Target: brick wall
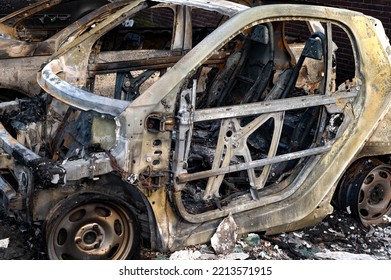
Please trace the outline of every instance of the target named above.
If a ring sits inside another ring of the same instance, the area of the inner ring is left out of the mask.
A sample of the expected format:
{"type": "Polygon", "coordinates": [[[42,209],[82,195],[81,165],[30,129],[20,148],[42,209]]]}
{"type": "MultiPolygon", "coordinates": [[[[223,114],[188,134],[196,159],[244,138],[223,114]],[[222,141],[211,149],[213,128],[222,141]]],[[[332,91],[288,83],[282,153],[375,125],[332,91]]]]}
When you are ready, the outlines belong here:
{"type": "Polygon", "coordinates": [[[307,2],[317,3],[319,4],[348,9],[358,11],[370,16],[372,16],[382,21],[384,27],[386,31],[387,36],[390,37],[391,33],[391,0],[355,0],[351,1],[345,0],[312,0],[307,2]]]}
{"type": "MultiPolygon", "coordinates": [[[[340,8],[344,8],[361,12],[367,15],[375,17],[381,21],[385,29],[386,35],[391,39],[391,0],[356,0],[352,1],[346,0],[311,0],[306,2],[316,3],[340,8]]],[[[349,42],[342,32],[334,32],[334,39],[339,48],[338,55],[338,69],[340,78],[339,82],[352,77],[354,69],[353,55],[350,47],[347,47],[349,42]]]]}

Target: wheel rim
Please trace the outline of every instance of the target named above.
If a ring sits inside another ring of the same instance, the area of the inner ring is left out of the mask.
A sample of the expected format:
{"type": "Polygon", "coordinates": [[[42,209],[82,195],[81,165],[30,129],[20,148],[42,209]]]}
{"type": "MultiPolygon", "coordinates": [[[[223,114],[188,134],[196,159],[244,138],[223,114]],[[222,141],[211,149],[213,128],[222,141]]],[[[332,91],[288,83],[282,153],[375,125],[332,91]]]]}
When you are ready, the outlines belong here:
{"type": "Polygon", "coordinates": [[[373,224],[378,224],[383,222],[383,216],[391,214],[391,174],[390,169],[384,166],[378,166],[369,172],[363,181],[360,188],[358,198],[358,213],[361,220],[363,224],[367,226],[373,224]]]}
{"type": "Polygon", "coordinates": [[[85,202],[74,207],[69,211],[65,211],[56,218],[52,226],[48,231],[48,251],[50,259],[126,259],[131,251],[135,235],[132,218],[126,210],[127,209],[109,202],[96,201],[94,202],[85,202]]]}

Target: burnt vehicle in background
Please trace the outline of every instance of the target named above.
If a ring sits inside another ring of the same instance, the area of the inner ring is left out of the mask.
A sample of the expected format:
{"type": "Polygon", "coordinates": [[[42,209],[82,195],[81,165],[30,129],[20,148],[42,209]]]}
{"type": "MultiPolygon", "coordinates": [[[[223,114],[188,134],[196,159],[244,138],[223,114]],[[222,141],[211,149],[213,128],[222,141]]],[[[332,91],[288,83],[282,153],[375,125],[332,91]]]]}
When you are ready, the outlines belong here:
{"type": "Polygon", "coordinates": [[[357,12],[327,7],[307,5],[279,4],[248,8],[230,2],[197,0],[193,1],[172,0],[155,2],[138,0],[123,8],[55,53],[39,73],[38,82],[47,94],[27,100],[1,103],[2,126],[0,131],[2,200],[8,214],[32,223],[43,224],[49,257],[53,259],[123,259],[135,256],[140,244],[163,251],[172,251],[191,245],[209,242],[221,221],[231,214],[238,227],[238,233],[260,232],[268,234],[290,231],[315,224],[333,211],[333,205],[351,212],[366,226],[381,223],[391,210],[389,106],[391,95],[391,71],[390,46],[380,21],[357,12]],[[187,16],[195,7],[219,12],[232,17],[194,46],[186,39],[192,30],[192,25],[183,24],[172,33],[180,32],[169,49],[138,49],[95,52],[101,37],[119,23],[121,14],[130,19],[135,12],[146,8],[167,8],[166,4],[178,4],[187,16]],[[339,73],[335,63],[339,53],[334,43],[335,34],[344,35],[350,42],[355,61],[355,72],[349,80],[337,86],[339,73]],[[300,30],[301,36],[292,36],[289,30],[300,30]],[[28,111],[39,112],[38,117],[32,118],[28,111]]]}
{"type": "MultiPolygon", "coordinates": [[[[82,17],[104,5],[116,1],[102,0],[85,0],[81,1],[71,0],[40,0],[35,3],[30,3],[19,1],[20,9],[14,9],[3,7],[2,11],[8,13],[0,15],[0,29],[3,37],[11,38],[22,41],[37,42],[46,40],[82,17]]],[[[13,1],[13,4],[18,4],[18,1],[13,1]]]]}
{"type": "Polygon", "coordinates": [[[96,1],[85,0],[80,5],[80,1],[68,0],[43,0],[11,13],[0,18],[0,101],[7,101],[40,93],[41,89],[36,82],[36,73],[44,62],[67,40],[72,40],[72,35],[76,36],[90,26],[96,21],[105,16],[104,14],[115,8],[119,4],[111,4],[105,9],[99,7],[111,2],[102,0],[96,1]],[[83,17],[91,12],[89,16],[83,17]]]}
{"type": "MultiPolygon", "coordinates": [[[[116,11],[132,1],[102,1],[84,1],[66,0],[43,0],[14,12],[0,19],[0,101],[9,101],[18,98],[40,94],[42,90],[36,82],[36,75],[41,66],[47,61],[52,54],[64,45],[69,43],[76,38],[83,35],[116,11]]],[[[146,48],[161,48],[170,49],[174,22],[181,22],[184,15],[179,12],[175,13],[176,18],[166,11],[149,11],[140,12],[136,19],[130,19],[124,21],[102,37],[95,48],[95,52],[114,50],[124,50],[146,48]],[[138,24],[132,26],[136,20],[138,24]]],[[[223,16],[211,10],[207,23],[201,21],[199,11],[193,15],[194,20],[199,22],[193,41],[199,40],[216,27],[223,16]]],[[[187,43],[191,42],[192,38],[188,36],[187,43]]]]}

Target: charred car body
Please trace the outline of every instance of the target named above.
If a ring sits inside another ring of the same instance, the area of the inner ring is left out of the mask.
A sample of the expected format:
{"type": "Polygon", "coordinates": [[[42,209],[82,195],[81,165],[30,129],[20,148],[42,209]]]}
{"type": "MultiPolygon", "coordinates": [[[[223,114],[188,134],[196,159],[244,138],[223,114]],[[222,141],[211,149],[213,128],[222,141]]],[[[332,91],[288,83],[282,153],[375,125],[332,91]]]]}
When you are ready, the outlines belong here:
{"type": "MultiPolygon", "coordinates": [[[[105,0],[80,2],[75,0],[43,0],[12,13],[0,19],[0,101],[7,101],[28,96],[34,96],[42,91],[36,81],[36,74],[40,68],[49,58],[52,54],[64,45],[81,36],[119,9],[127,5],[130,1],[109,1],[105,0]],[[60,13],[67,11],[66,15],[60,13]]],[[[152,45],[159,46],[163,45],[169,49],[172,37],[173,22],[180,22],[184,20],[176,17],[183,17],[179,12],[172,15],[166,11],[160,13],[146,12],[142,13],[135,19],[118,25],[105,36],[101,37],[99,44],[95,48],[96,52],[111,50],[120,50],[135,49],[152,45]],[[153,16],[157,18],[161,16],[166,17],[162,20],[147,20],[153,16]],[[136,20],[136,27],[130,24],[136,20]],[[143,21],[138,19],[144,17],[143,21]]],[[[217,13],[212,20],[199,26],[198,35],[204,31],[210,32],[209,27],[216,27],[222,16],[217,13]]]]}
{"type": "Polygon", "coordinates": [[[113,10],[121,4],[111,4],[104,8],[100,8],[105,4],[109,4],[109,1],[83,1],[82,5],[78,1],[68,0],[43,0],[2,17],[0,21],[0,95],[1,101],[7,101],[40,93],[41,90],[36,81],[36,73],[44,62],[63,44],[82,33],[89,27],[103,18],[111,10],[113,10]]]}
{"type": "Polygon", "coordinates": [[[49,38],[87,14],[104,5],[115,1],[103,0],[96,1],[88,0],[82,2],[73,0],[38,0],[33,3],[30,1],[20,1],[16,0],[11,4],[19,8],[3,7],[2,12],[7,13],[1,15],[0,23],[0,28],[2,36],[24,41],[35,42],[43,41],[49,38]]]}
{"type": "Polygon", "coordinates": [[[49,256],[53,259],[123,259],[134,255],[141,241],[147,246],[164,251],[176,250],[185,246],[208,242],[223,218],[231,214],[238,226],[239,234],[258,232],[269,234],[293,230],[317,223],[333,210],[332,205],[352,212],[365,225],[380,223],[391,210],[389,123],[390,85],[390,46],[379,21],[355,12],[319,6],[280,4],[249,8],[225,1],[160,1],[156,2],[138,0],[119,10],[93,29],[69,43],[55,53],[39,73],[38,82],[48,95],[1,104],[2,126],[0,131],[2,199],[9,215],[44,225],[49,256]],[[196,7],[219,12],[233,17],[194,46],[187,39],[193,26],[183,24],[177,29],[170,49],[144,49],[111,52],[91,58],[99,38],[118,23],[120,14],[127,18],[145,7],[155,8],[187,3],[182,12],[189,13],[196,7]],[[355,72],[349,81],[336,86],[338,75],[338,52],[333,41],[333,33],[343,33],[350,40],[355,62],[355,72]],[[114,73],[116,82],[103,96],[100,92],[99,80],[114,73]],[[296,26],[305,31],[304,41],[287,35],[296,26]],[[29,112],[39,112],[34,118],[29,112]]]}

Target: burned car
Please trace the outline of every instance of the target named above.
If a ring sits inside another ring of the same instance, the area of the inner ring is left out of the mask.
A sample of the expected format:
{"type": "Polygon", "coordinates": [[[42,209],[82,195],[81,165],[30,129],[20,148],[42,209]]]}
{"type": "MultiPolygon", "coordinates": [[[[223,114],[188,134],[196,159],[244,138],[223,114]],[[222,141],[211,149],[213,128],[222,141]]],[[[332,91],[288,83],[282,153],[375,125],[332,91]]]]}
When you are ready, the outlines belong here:
{"type": "Polygon", "coordinates": [[[83,1],[82,5],[79,1],[69,0],[43,0],[31,5],[30,5],[6,15],[0,19],[0,101],[8,101],[23,97],[30,96],[40,93],[41,89],[36,82],[36,73],[44,62],[65,42],[72,39],[72,36],[76,36],[84,31],[87,27],[92,25],[101,18],[110,10],[114,10],[121,4],[111,4],[105,8],[100,7],[111,2],[105,0],[93,1],[83,1]],[[91,12],[90,16],[84,16],[91,12]]]}
{"type": "MultiPolygon", "coordinates": [[[[241,9],[234,3],[219,1],[158,1],[164,3],[186,4],[189,13],[195,6],[210,10],[218,10],[232,17],[188,51],[140,49],[129,52],[117,51],[90,59],[100,38],[124,14],[130,19],[132,12],[147,5],[153,8],[155,2],[138,0],[120,10],[84,35],[79,37],[56,52],[39,73],[38,82],[47,94],[30,99],[1,104],[2,125],[0,132],[2,202],[10,216],[43,225],[49,257],[53,259],[122,259],[134,257],[141,245],[164,251],[173,251],[189,245],[207,243],[224,217],[232,216],[238,227],[238,233],[260,232],[266,235],[290,231],[315,224],[332,212],[334,206],[350,211],[365,225],[381,223],[391,210],[389,123],[391,48],[380,21],[356,12],[328,7],[293,4],[275,4],[241,9]],[[355,62],[352,77],[339,85],[338,52],[334,42],[337,33],[349,40],[355,62]],[[112,85],[102,94],[107,82],[98,82],[112,74],[112,85]],[[38,112],[34,117],[27,112],[38,112]],[[301,36],[294,36],[297,29],[301,36]]],[[[191,30],[181,25],[182,46],[191,30]]]]}
{"type": "Polygon", "coordinates": [[[79,19],[104,5],[115,1],[105,0],[85,0],[81,2],[74,0],[36,0],[34,4],[30,1],[16,0],[8,7],[3,7],[1,12],[6,14],[0,14],[0,32],[3,37],[11,38],[23,41],[36,42],[43,41],[49,38],[79,19]]]}
{"type": "MultiPolygon", "coordinates": [[[[0,19],[0,101],[8,101],[28,96],[34,96],[42,91],[36,81],[36,74],[40,68],[49,58],[56,51],[76,38],[83,35],[116,11],[125,6],[132,1],[102,1],[84,1],[80,5],[80,1],[70,0],[43,0],[10,14],[0,19]],[[61,11],[68,11],[61,15],[61,11]]],[[[124,50],[146,48],[170,49],[171,41],[178,35],[172,34],[175,25],[187,20],[180,18],[185,16],[178,11],[173,12],[166,9],[140,11],[136,18],[124,20],[112,30],[99,39],[99,43],[94,47],[96,52],[112,50],[124,50]]],[[[204,37],[202,33],[209,32],[216,27],[224,16],[217,11],[205,11],[211,14],[207,23],[200,24],[196,27],[194,41],[199,40],[204,37]]],[[[192,39],[191,34],[186,39],[188,45],[192,39]]],[[[200,17],[196,13],[192,18],[200,17]]],[[[176,47],[179,51],[179,45],[176,41],[176,47]]]]}

